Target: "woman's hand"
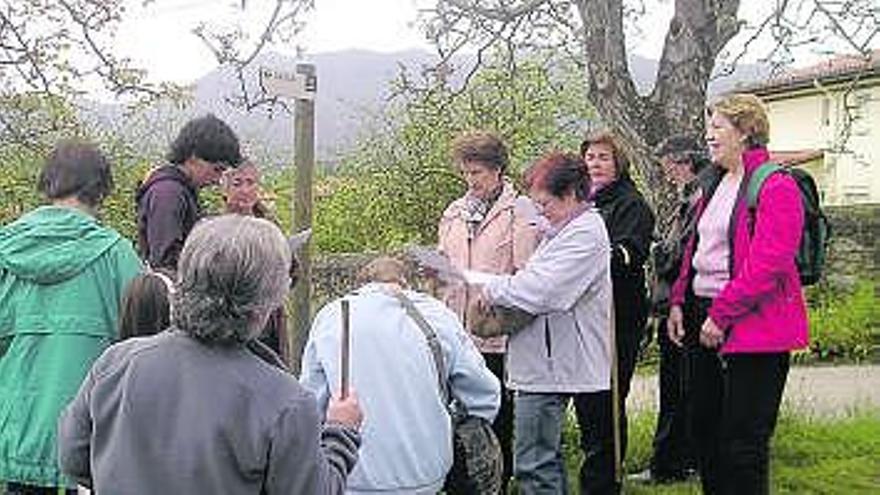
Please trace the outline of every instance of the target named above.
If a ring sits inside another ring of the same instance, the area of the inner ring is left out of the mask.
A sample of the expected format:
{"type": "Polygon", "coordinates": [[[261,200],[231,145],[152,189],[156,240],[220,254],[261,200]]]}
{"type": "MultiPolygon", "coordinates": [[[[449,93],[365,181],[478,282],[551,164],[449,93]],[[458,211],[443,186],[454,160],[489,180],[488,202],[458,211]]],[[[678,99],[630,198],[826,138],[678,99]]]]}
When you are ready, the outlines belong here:
{"type": "Polygon", "coordinates": [[[703,346],[710,348],[716,348],[722,344],[725,336],[723,331],[719,328],[711,318],[707,317],[700,331],[700,341],[703,346]]]}
{"type": "Polygon", "coordinates": [[[337,424],[359,430],[363,419],[363,413],[360,407],[354,390],[350,389],[346,398],[342,398],[337,395],[331,397],[327,410],[326,416],[327,422],[337,424]]]}
{"type": "Polygon", "coordinates": [[[682,343],[685,333],[682,308],[678,305],[671,306],[667,322],[667,331],[669,339],[674,343],[680,347],[684,344],[682,343]]]}
{"type": "Polygon", "coordinates": [[[486,296],[483,285],[471,285],[472,289],[471,302],[479,313],[486,315],[490,315],[492,312],[492,307],[491,303],[486,296]]]}

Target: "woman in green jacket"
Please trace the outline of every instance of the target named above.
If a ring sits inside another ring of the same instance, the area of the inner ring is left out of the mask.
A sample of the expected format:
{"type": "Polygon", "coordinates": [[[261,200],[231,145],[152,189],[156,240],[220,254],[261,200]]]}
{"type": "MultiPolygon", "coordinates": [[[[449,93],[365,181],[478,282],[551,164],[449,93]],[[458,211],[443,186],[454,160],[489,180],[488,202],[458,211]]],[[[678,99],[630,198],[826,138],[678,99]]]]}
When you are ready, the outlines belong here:
{"type": "Polygon", "coordinates": [[[115,231],[99,224],[95,214],[112,187],[110,164],[94,146],[80,143],[62,143],[48,157],[39,176],[38,189],[51,203],[36,209],[0,229],[0,484],[5,482],[7,495],[58,493],[58,486],[72,489],[76,486],[58,470],[56,450],[56,425],[61,409],[73,398],[92,363],[115,338],[119,305],[124,288],[141,269],[141,264],[130,242],[115,231]]]}

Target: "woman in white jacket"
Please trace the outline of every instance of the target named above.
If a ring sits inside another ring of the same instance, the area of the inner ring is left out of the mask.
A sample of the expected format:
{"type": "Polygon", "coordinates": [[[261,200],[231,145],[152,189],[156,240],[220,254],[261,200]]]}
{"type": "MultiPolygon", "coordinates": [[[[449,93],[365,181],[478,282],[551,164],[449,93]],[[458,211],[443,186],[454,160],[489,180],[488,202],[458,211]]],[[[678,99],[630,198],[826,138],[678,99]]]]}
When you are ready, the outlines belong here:
{"type": "Polygon", "coordinates": [[[549,224],[541,243],[526,265],[514,275],[493,277],[484,287],[483,296],[488,304],[515,308],[535,316],[531,323],[512,335],[508,342],[507,384],[515,393],[515,458],[514,471],[522,493],[567,493],[561,446],[561,433],[565,407],[569,398],[573,397],[581,433],[581,444],[585,457],[580,482],[582,493],[607,493],[617,491],[614,483],[613,428],[610,386],[611,355],[610,348],[610,319],[612,290],[609,267],[609,240],[602,219],[586,200],[589,189],[589,178],[579,156],[554,153],[536,162],[525,175],[530,196],[549,224]]]}

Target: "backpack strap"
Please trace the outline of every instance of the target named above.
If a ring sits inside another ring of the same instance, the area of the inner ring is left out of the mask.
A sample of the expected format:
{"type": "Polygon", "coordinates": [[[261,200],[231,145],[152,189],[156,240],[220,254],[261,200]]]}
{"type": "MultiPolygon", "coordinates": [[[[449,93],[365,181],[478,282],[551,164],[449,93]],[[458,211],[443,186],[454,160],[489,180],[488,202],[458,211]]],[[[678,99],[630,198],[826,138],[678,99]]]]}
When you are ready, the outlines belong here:
{"type": "Polygon", "coordinates": [[[785,169],[778,164],[768,161],[759,166],[750,177],[747,192],[748,207],[750,211],[756,210],[758,198],[762,186],[769,176],[778,171],[784,171],[785,169]]]}
{"type": "Polygon", "coordinates": [[[445,375],[445,363],[437,334],[416,307],[412,300],[408,298],[402,290],[392,292],[394,296],[401,303],[408,315],[417,325],[424,335],[431,352],[437,378],[440,394],[444,403],[448,408],[449,400],[449,391],[445,375]]]}
{"type": "Polygon", "coordinates": [[[768,161],[760,165],[750,176],[747,191],[748,223],[748,228],[750,237],[754,234],[755,222],[755,216],[757,208],[758,198],[761,189],[764,183],[773,173],[780,172],[785,172],[784,168],[776,163],[768,161]]]}

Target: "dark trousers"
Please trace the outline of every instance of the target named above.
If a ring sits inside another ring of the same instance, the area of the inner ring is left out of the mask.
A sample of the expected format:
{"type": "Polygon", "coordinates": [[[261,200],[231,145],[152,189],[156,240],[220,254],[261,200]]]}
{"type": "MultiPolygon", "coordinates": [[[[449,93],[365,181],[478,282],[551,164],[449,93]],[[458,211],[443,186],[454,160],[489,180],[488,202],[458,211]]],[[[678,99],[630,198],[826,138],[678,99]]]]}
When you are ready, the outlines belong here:
{"type": "Polygon", "coordinates": [[[584,455],[584,459],[580,472],[580,495],[609,494],[616,494],[620,492],[620,485],[614,480],[614,453],[612,396],[610,391],[574,394],[573,400],[580,431],[581,448],[584,455]]]}
{"type": "MultiPolygon", "coordinates": [[[[769,493],[769,444],[775,428],[782,395],[789,368],[789,353],[741,353],[720,355],[714,350],[697,345],[694,355],[694,397],[692,414],[693,424],[692,430],[696,447],[703,492],[708,495],[723,494],[741,494],[760,495],[769,493]]],[[[698,299],[686,313],[687,332],[697,332],[705,319],[710,300],[698,299]]]]}
{"type": "MultiPolygon", "coordinates": [[[[6,495],[58,495],[60,492],[58,487],[40,487],[10,482],[7,482],[5,488],[6,495]]],[[[64,495],[76,495],[76,490],[64,490],[64,495]]]]}
{"type": "Polygon", "coordinates": [[[483,356],[487,366],[501,383],[501,402],[499,411],[493,423],[492,428],[500,443],[504,464],[503,468],[502,493],[506,493],[508,482],[512,476],[513,458],[512,448],[514,424],[513,407],[513,394],[505,385],[505,355],[498,353],[484,353],[483,356]]]}
{"type": "Polygon", "coordinates": [[[686,478],[688,470],[696,468],[693,443],[690,432],[690,404],[692,393],[692,351],[678,346],[669,339],[666,329],[667,320],[663,318],[658,321],[657,335],[660,355],[659,372],[659,408],[656,428],[653,443],[653,453],[650,463],[651,476],[657,480],[678,480],[686,478]]]}

